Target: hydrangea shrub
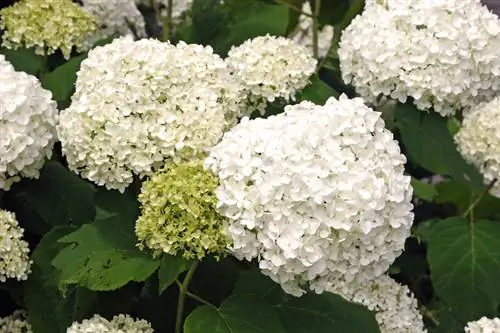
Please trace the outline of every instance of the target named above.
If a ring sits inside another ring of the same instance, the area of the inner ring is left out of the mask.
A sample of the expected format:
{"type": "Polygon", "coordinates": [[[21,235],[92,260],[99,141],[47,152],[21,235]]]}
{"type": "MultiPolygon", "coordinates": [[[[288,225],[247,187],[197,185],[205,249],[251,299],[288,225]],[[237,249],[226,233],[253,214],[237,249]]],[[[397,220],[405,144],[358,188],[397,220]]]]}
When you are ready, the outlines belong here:
{"type": "Polygon", "coordinates": [[[0,333],[313,333],[500,333],[500,133],[500,19],[491,1],[471,0],[183,0],[13,0],[0,3],[0,303],[0,333]]]}

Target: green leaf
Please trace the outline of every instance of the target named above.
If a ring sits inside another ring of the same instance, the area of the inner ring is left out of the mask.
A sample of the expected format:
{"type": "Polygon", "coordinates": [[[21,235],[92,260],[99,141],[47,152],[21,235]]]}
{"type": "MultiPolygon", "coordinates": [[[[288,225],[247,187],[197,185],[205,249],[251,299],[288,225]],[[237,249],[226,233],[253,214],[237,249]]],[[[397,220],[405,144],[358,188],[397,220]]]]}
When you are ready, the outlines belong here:
{"type": "Polygon", "coordinates": [[[320,333],[363,333],[367,332],[380,333],[374,314],[363,306],[351,303],[339,296],[330,293],[316,294],[307,294],[299,298],[285,294],[279,286],[268,278],[254,271],[248,271],[241,274],[233,292],[236,295],[251,295],[264,299],[275,308],[285,329],[286,333],[307,333],[311,332],[320,333]]]}
{"type": "Polygon", "coordinates": [[[86,58],[86,54],[84,54],[71,59],[64,64],[58,67],[51,72],[42,76],[41,81],[43,87],[51,91],[55,100],[57,101],[60,108],[66,108],[69,104],[70,98],[74,91],[78,72],[82,61],[86,58]]]}
{"type": "Polygon", "coordinates": [[[231,47],[239,45],[248,39],[267,34],[278,36],[283,36],[286,34],[289,21],[289,10],[287,6],[283,5],[274,5],[261,2],[253,2],[235,6],[229,14],[230,23],[220,32],[216,35],[213,45],[216,52],[222,56],[225,56],[231,47]]]}
{"type": "Polygon", "coordinates": [[[458,319],[464,323],[485,316],[495,317],[500,299],[500,286],[496,280],[500,275],[500,223],[482,220],[472,224],[462,218],[449,218],[438,223],[432,228],[428,244],[428,257],[431,273],[431,277],[435,292],[441,300],[445,302],[458,319]]]}
{"type": "Polygon", "coordinates": [[[250,270],[241,273],[233,289],[233,295],[242,295],[249,294],[263,298],[272,304],[276,306],[287,301],[290,296],[284,293],[280,285],[276,283],[269,278],[254,270],[250,270]]]}
{"type": "MultiPolygon", "coordinates": [[[[473,199],[482,194],[479,192],[473,193],[467,186],[452,180],[448,180],[437,185],[436,189],[438,193],[435,199],[435,203],[442,204],[447,203],[452,204],[458,208],[458,213],[460,214],[466,210],[471,203],[473,199]]],[[[477,203],[474,209],[474,215],[476,219],[487,219],[500,217],[500,212],[497,207],[500,207],[500,199],[489,194],[485,194],[479,203],[477,203]]]]}
{"type": "Polygon", "coordinates": [[[461,125],[459,121],[454,117],[450,117],[447,121],[447,126],[448,130],[453,137],[460,129],[461,125]]]}
{"type": "Polygon", "coordinates": [[[436,225],[438,223],[443,220],[435,218],[419,222],[416,226],[416,235],[414,236],[418,237],[419,241],[427,243],[432,235],[433,233],[433,229],[436,225]]]}
{"type": "Polygon", "coordinates": [[[323,105],[331,97],[339,98],[339,94],[331,87],[322,80],[320,78],[318,75],[313,75],[311,78],[311,83],[302,90],[298,95],[298,100],[301,101],[307,100],[319,105],[323,105]]]}
{"type": "Polygon", "coordinates": [[[84,225],[74,232],[60,239],[60,243],[70,244],[57,255],[52,262],[55,267],[61,270],[61,275],[59,281],[59,288],[64,291],[69,285],[76,285],[97,291],[114,290],[119,288],[131,281],[145,281],[159,266],[159,260],[153,259],[148,253],[139,251],[135,245],[136,241],[133,224],[117,215],[101,220],[97,220],[93,223],[84,225]]]}
{"type": "Polygon", "coordinates": [[[115,39],[119,36],[117,35],[113,35],[111,36],[105,37],[98,40],[92,45],[91,49],[93,49],[97,47],[106,45],[111,43],[115,39]]]}
{"type": "Polygon", "coordinates": [[[75,174],[71,172],[58,162],[52,161],[48,161],[44,166],[41,171],[39,179],[35,180],[26,180],[20,184],[16,190],[21,198],[26,200],[28,204],[32,207],[47,224],[53,226],[67,225],[72,224],[79,225],[90,222],[95,218],[94,195],[95,192],[93,186],[80,178],[75,174]]]}
{"type": "Polygon", "coordinates": [[[325,293],[321,295],[308,294],[299,298],[289,298],[288,301],[280,305],[278,309],[280,318],[284,325],[287,333],[307,333],[311,332],[325,333],[329,332],[344,333],[351,333],[380,332],[378,325],[375,319],[375,315],[363,306],[351,303],[342,298],[341,296],[329,293],[325,293]]]}
{"type": "Polygon", "coordinates": [[[191,261],[186,259],[181,256],[174,256],[166,254],[162,257],[158,274],[159,280],[159,294],[161,294],[176,280],[178,276],[189,268],[191,261]]]}
{"type": "Polygon", "coordinates": [[[124,224],[134,226],[139,213],[139,203],[132,184],[123,194],[116,190],[108,190],[103,187],[98,187],[96,192],[95,199],[96,204],[102,218],[101,219],[114,216],[119,216],[124,220],[124,224]]]}
{"type": "Polygon", "coordinates": [[[232,296],[223,302],[219,309],[207,306],[200,307],[193,311],[186,319],[184,326],[184,333],[231,333],[235,332],[240,333],[285,333],[275,309],[271,305],[256,297],[248,296],[232,296]]]}
{"type": "Polygon", "coordinates": [[[451,333],[462,332],[464,325],[463,323],[459,323],[453,315],[442,303],[438,302],[434,302],[426,306],[428,315],[430,315],[439,323],[438,327],[434,328],[429,328],[429,333],[451,333]]]}
{"type": "Polygon", "coordinates": [[[194,0],[192,7],[192,31],[190,31],[194,38],[194,42],[204,45],[211,44],[216,37],[224,28],[226,21],[226,16],[222,8],[222,3],[218,0],[194,0]]]}
{"type": "Polygon", "coordinates": [[[419,198],[426,201],[431,202],[433,202],[434,198],[436,197],[438,193],[435,187],[434,186],[423,182],[415,178],[412,178],[411,183],[412,186],[414,191],[414,195],[419,198]]]}
{"type": "Polygon", "coordinates": [[[465,162],[457,150],[455,144],[447,126],[447,120],[434,112],[429,113],[418,110],[413,104],[402,104],[398,103],[395,110],[395,120],[401,136],[405,151],[414,162],[428,170],[441,175],[448,175],[458,182],[465,184],[475,190],[481,190],[483,187],[482,177],[474,167],[465,162]]]}
{"type": "Polygon", "coordinates": [[[40,333],[65,333],[68,326],[75,320],[79,320],[87,316],[92,313],[91,309],[95,302],[97,294],[80,288],[72,288],[68,290],[67,297],[63,297],[58,291],[57,286],[57,280],[59,273],[51,264],[51,260],[55,256],[62,246],[62,244],[57,243],[57,239],[73,231],[76,228],[67,226],[55,228],[44,236],[34,251],[31,258],[34,262],[32,268],[32,272],[27,280],[24,284],[24,301],[28,314],[28,321],[32,325],[33,331],[40,333]]]}
{"type": "Polygon", "coordinates": [[[33,49],[24,49],[22,48],[15,50],[8,49],[4,48],[0,48],[0,53],[4,55],[6,59],[12,64],[17,71],[23,71],[29,74],[37,76],[44,68],[45,64],[45,61],[43,56],[35,54],[33,49]]]}

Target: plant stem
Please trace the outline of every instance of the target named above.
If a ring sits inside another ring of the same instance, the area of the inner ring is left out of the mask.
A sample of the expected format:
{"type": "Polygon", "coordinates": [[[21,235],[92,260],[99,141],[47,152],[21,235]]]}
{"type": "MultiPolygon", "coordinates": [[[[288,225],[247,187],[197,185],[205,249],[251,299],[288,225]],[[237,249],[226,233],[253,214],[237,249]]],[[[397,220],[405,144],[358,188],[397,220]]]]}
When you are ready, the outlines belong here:
{"type": "MultiPolygon", "coordinates": [[[[185,292],[186,296],[187,296],[203,304],[211,307],[217,309],[217,307],[199,296],[190,292],[187,289],[185,292]]],[[[181,290],[182,286],[182,285],[180,281],[176,279],[175,282],[181,290]]]]}
{"type": "Polygon", "coordinates": [[[313,55],[317,60],[319,52],[318,47],[318,33],[319,27],[318,23],[321,5],[321,0],[315,0],[315,4],[313,16],[312,36],[313,48],[313,55]]]}
{"type": "Polygon", "coordinates": [[[182,333],[183,316],[185,300],[185,297],[187,293],[187,289],[190,281],[193,276],[199,262],[195,261],[191,266],[188,271],[184,279],[182,284],[179,289],[179,295],[177,307],[176,320],[175,329],[175,333],[182,333]]]}
{"type": "Polygon", "coordinates": [[[481,200],[491,189],[495,184],[497,180],[496,179],[490,183],[481,193],[479,196],[477,196],[475,200],[470,204],[466,210],[462,215],[462,218],[464,218],[468,216],[473,210],[476,206],[481,200]]]}
{"type": "Polygon", "coordinates": [[[292,4],[287,2],[284,0],[274,0],[276,3],[284,5],[288,7],[294,11],[299,13],[302,15],[309,17],[313,17],[313,14],[310,14],[302,11],[301,8],[298,7],[292,4]]]}
{"type": "Polygon", "coordinates": [[[204,299],[188,291],[186,291],[185,294],[189,297],[203,304],[216,309],[217,307],[204,299]]]}
{"type": "Polygon", "coordinates": [[[425,316],[431,320],[433,324],[437,327],[439,326],[439,322],[434,315],[433,312],[428,309],[424,306],[421,306],[421,311],[423,314],[425,316]]]}
{"type": "Polygon", "coordinates": [[[163,23],[162,36],[163,41],[167,41],[170,40],[171,34],[172,20],[173,4],[173,0],[168,0],[167,7],[167,15],[163,23]]]}

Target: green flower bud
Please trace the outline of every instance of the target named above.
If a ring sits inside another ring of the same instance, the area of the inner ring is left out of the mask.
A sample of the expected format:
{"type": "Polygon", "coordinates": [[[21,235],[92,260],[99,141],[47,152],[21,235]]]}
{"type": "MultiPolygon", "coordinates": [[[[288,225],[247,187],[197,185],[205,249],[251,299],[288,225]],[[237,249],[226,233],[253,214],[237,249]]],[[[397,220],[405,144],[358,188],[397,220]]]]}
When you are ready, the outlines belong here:
{"type": "Polygon", "coordinates": [[[215,190],[218,186],[218,178],[210,172],[204,169],[202,163],[198,161],[192,162],[172,163],[156,174],[143,184],[139,198],[141,205],[141,214],[136,223],[135,232],[140,242],[138,246],[142,249],[147,247],[153,250],[153,255],[157,256],[164,252],[173,255],[179,254],[188,259],[196,259],[200,260],[207,255],[213,255],[217,258],[225,254],[228,243],[228,238],[224,232],[225,224],[224,218],[219,215],[216,208],[217,200],[215,190]]]}
{"type": "Polygon", "coordinates": [[[82,51],[86,41],[98,27],[96,18],[84,11],[81,7],[69,0],[22,0],[13,5],[0,10],[0,28],[5,30],[2,45],[7,48],[14,49],[21,47],[29,48],[34,47],[36,54],[49,55],[60,49],[67,60],[70,56],[71,51],[74,46],[77,51],[82,51]]]}

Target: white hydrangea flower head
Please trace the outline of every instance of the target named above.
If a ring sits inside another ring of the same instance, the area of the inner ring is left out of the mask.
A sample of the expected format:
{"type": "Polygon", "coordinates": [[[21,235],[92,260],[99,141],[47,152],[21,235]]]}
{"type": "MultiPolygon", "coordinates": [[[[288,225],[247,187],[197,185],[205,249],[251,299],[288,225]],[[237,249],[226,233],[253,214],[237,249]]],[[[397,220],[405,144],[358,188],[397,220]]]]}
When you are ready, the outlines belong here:
{"type": "MultiPolygon", "coordinates": [[[[193,0],[173,0],[172,13],[172,19],[174,24],[178,23],[182,18],[185,14],[187,12],[192,8],[193,0]]],[[[168,0],[158,0],[160,7],[160,12],[163,17],[167,17],[168,0]]],[[[134,0],[137,4],[148,7],[152,4],[150,0],[134,0]]],[[[159,22],[160,24],[163,22],[159,22]]]]}
{"type": "Polygon", "coordinates": [[[150,323],[145,320],[139,319],[136,320],[127,314],[121,314],[113,317],[110,321],[98,315],[94,315],[92,318],[83,320],[81,323],[75,322],[67,329],[67,333],[153,333],[154,331],[151,326],[150,323]]]}
{"type": "Polygon", "coordinates": [[[50,91],[43,89],[37,78],[22,71],[16,71],[3,55],[0,55],[0,180],[0,189],[9,190],[13,183],[19,181],[21,177],[32,178],[39,178],[39,171],[47,158],[51,157],[53,146],[56,140],[56,126],[58,119],[58,112],[56,102],[52,100],[52,95],[50,91]]]}
{"type": "Polygon", "coordinates": [[[500,320],[499,318],[495,318],[491,319],[486,317],[482,317],[482,318],[476,321],[469,322],[465,328],[464,327],[465,333],[495,333],[500,332],[500,320]]]}
{"type": "Polygon", "coordinates": [[[283,98],[288,101],[295,100],[295,94],[309,84],[309,78],[315,71],[317,60],[312,57],[311,50],[286,38],[267,35],[247,40],[241,45],[232,47],[225,60],[235,77],[239,79],[246,90],[248,95],[248,104],[246,116],[257,110],[264,114],[267,102],[272,102],[278,98],[283,98]]]}
{"type": "Polygon", "coordinates": [[[500,96],[487,103],[481,103],[465,115],[461,128],[454,137],[458,150],[466,161],[477,167],[480,172],[483,176],[485,184],[490,184],[497,179],[489,193],[500,198],[500,130],[499,126],[500,122],[500,96]]]}
{"type": "Polygon", "coordinates": [[[223,60],[208,47],[181,43],[174,45],[151,39],[134,40],[130,37],[117,38],[111,43],[91,50],[82,64],[77,76],[76,90],[69,108],[61,112],[58,133],[70,169],[97,184],[122,191],[133,181],[133,175],[143,176],[148,175],[171,160],[177,161],[195,154],[201,153],[218,142],[226,128],[236,121],[242,99],[238,86],[234,84],[223,60]]]}
{"type": "Polygon", "coordinates": [[[26,312],[18,310],[11,315],[0,319],[0,332],[7,333],[31,333],[33,332],[30,324],[26,320],[26,312]]]}
{"type": "Polygon", "coordinates": [[[146,37],[145,22],[143,15],[138,9],[134,1],[135,0],[82,0],[83,9],[95,17],[98,21],[99,29],[86,43],[87,44],[86,49],[90,49],[98,40],[116,35],[124,36],[129,35],[133,35],[134,31],[131,30],[130,25],[135,29],[135,33],[138,37],[142,38],[146,37]]]}
{"type": "Polygon", "coordinates": [[[213,148],[204,165],[220,178],[220,185],[216,191],[220,213],[229,219],[227,233],[233,240],[229,250],[240,260],[258,258],[260,269],[283,287],[286,292],[298,296],[303,293],[302,284],[320,284],[324,280],[333,277],[350,281],[354,279],[362,281],[382,275],[402,251],[413,221],[410,178],[404,175],[405,158],[391,132],[385,129],[380,114],[365,106],[361,98],[349,99],[343,94],[339,100],[331,97],[323,107],[306,101],[296,105],[287,106],[284,113],[264,119],[244,120],[225,135],[221,142],[213,148]]]}
{"type": "Polygon", "coordinates": [[[30,271],[31,263],[32,263],[29,257],[29,246],[27,242],[22,239],[24,231],[19,225],[15,215],[16,214],[0,209],[0,282],[4,282],[8,279],[26,280],[30,271]]]}
{"type": "MultiPolygon", "coordinates": [[[[313,46],[313,21],[312,17],[302,14],[299,18],[298,24],[296,28],[289,37],[292,40],[310,50],[312,50],[313,46]]],[[[318,55],[321,59],[326,56],[331,46],[334,34],[334,30],[333,26],[329,25],[325,25],[318,33],[318,55]]],[[[310,3],[307,0],[302,7],[302,12],[308,14],[312,14],[310,3]]]]}
{"type": "Polygon", "coordinates": [[[370,281],[362,283],[339,281],[329,281],[326,285],[326,291],[340,295],[348,301],[365,306],[375,314],[381,333],[426,333],[422,316],[418,309],[418,302],[407,286],[400,284],[385,274],[370,281]]]}
{"type": "Polygon", "coordinates": [[[500,92],[500,59],[497,52],[500,47],[500,19],[477,0],[373,0],[368,3],[363,13],[355,18],[343,32],[338,52],[343,81],[354,86],[356,90],[367,102],[376,104],[378,96],[389,96],[404,103],[409,96],[420,110],[433,110],[444,116],[452,115],[458,110],[467,110],[482,101],[489,101],[500,92]]]}

